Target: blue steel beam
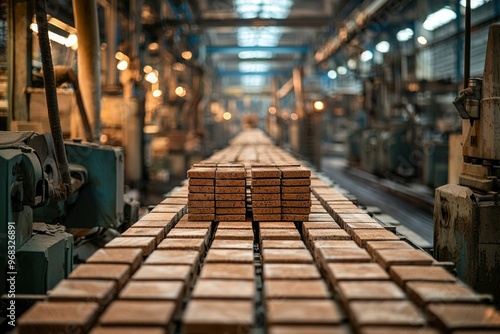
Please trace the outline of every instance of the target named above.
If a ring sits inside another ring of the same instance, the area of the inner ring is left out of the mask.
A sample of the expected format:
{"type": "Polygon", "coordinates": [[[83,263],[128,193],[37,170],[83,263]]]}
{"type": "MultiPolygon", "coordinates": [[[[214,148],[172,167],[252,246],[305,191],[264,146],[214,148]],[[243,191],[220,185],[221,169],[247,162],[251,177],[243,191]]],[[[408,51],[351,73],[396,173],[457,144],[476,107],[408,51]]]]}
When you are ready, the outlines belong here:
{"type": "Polygon", "coordinates": [[[310,49],[309,46],[286,46],[264,47],[258,47],[260,46],[252,47],[228,46],[210,46],[205,48],[208,55],[209,54],[217,53],[224,54],[236,54],[243,51],[268,51],[272,52],[276,54],[298,54],[296,53],[304,54],[308,53],[310,49]]]}

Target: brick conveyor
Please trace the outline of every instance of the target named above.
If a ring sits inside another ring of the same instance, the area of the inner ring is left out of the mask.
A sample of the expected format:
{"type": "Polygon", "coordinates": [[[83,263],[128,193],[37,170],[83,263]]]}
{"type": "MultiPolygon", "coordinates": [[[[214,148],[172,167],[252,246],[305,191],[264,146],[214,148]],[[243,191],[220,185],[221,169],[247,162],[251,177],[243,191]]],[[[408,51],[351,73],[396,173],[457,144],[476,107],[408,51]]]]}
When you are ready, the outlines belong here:
{"type": "MultiPolygon", "coordinates": [[[[215,187],[210,181],[198,181],[197,187],[213,187],[207,190],[195,188],[204,196],[192,196],[187,183],[174,191],[158,205],[119,237],[114,239],[77,268],[48,294],[46,301],[37,303],[19,319],[18,333],[168,333],[364,333],[416,333],[423,334],[446,333],[486,333],[500,332],[500,315],[484,296],[477,294],[447,271],[447,265],[435,261],[430,255],[406,242],[404,238],[387,229],[313,172],[309,181],[286,181],[293,185],[310,183],[311,193],[307,221],[285,221],[282,207],[252,215],[252,165],[287,166],[301,165],[298,161],[282,149],[275,147],[263,133],[257,130],[242,132],[227,148],[216,153],[199,165],[215,168],[220,165],[241,164],[246,172],[245,197],[238,188],[238,201],[245,200],[246,219],[241,221],[189,220],[188,197],[214,202],[198,207],[215,209],[193,210],[193,218],[216,217],[217,203],[215,187]],[[259,221],[251,218],[261,217],[267,212],[279,221],[259,221]]],[[[221,210],[222,214],[238,212],[241,219],[242,210],[221,210]]],[[[221,196],[226,201],[232,202],[230,196],[221,196]]],[[[297,212],[303,215],[306,211],[301,207],[297,212]]],[[[239,182],[222,182],[229,186],[239,182]]],[[[269,181],[271,187],[279,181],[269,181]]],[[[231,208],[230,202],[222,207],[231,208]]]]}

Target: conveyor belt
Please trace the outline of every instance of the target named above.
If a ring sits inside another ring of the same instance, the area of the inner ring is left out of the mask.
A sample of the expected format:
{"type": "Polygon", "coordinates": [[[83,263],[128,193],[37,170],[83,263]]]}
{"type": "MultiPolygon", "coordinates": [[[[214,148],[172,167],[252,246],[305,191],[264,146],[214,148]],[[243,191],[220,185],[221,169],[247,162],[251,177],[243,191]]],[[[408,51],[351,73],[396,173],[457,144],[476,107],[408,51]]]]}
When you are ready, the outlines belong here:
{"type": "MultiPolygon", "coordinates": [[[[473,333],[479,330],[500,330],[500,314],[479,295],[460,282],[428,254],[411,246],[397,235],[385,229],[335,189],[312,175],[311,213],[307,222],[257,222],[249,220],[241,222],[188,221],[186,213],[187,185],[176,190],[132,227],[98,251],[48,294],[47,300],[36,304],[19,319],[19,333],[88,332],[94,333],[274,333],[473,333]]],[[[297,162],[285,152],[270,145],[262,133],[255,130],[241,134],[231,146],[211,157],[208,162],[297,162]]]]}

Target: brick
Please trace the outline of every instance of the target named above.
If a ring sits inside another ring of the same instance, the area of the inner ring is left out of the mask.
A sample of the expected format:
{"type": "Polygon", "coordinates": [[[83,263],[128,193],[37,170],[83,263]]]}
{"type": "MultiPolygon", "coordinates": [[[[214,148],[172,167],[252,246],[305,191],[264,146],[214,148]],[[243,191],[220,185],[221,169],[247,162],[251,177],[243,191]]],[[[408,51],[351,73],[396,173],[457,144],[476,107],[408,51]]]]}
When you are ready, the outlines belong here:
{"type": "Polygon", "coordinates": [[[218,229],[215,234],[215,240],[253,240],[254,237],[253,230],[243,229],[238,230],[236,229],[228,230],[230,229],[218,229]]]}
{"type": "Polygon", "coordinates": [[[157,249],[176,250],[195,250],[199,252],[204,251],[205,247],[205,240],[200,238],[167,238],[161,242],[157,247],[157,249]]]}
{"type": "Polygon", "coordinates": [[[291,201],[301,201],[308,200],[310,199],[310,195],[308,192],[298,193],[289,193],[288,191],[284,191],[286,192],[282,193],[281,198],[282,200],[291,201]]]}
{"type": "Polygon", "coordinates": [[[185,199],[186,198],[176,198],[168,197],[164,199],[160,204],[165,205],[186,205],[187,203],[185,199]]]}
{"type": "Polygon", "coordinates": [[[215,214],[215,207],[189,207],[188,210],[188,214],[215,214]]]}
{"type": "Polygon", "coordinates": [[[282,200],[281,203],[283,207],[287,207],[302,208],[310,208],[311,204],[311,202],[306,200],[304,201],[289,201],[282,200]]]}
{"type": "Polygon", "coordinates": [[[255,281],[255,269],[253,264],[245,264],[223,263],[205,263],[201,271],[200,275],[200,279],[214,279],[237,280],[246,280],[255,281]]]}
{"type": "Polygon", "coordinates": [[[375,250],[380,249],[414,249],[411,245],[404,241],[400,240],[396,241],[370,241],[366,243],[366,248],[371,255],[375,257],[375,250]]]}
{"type": "Polygon", "coordinates": [[[122,287],[125,283],[130,277],[131,273],[130,266],[123,264],[99,264],[85,263],[77,266],[71,273],[68,278],[73,279],[108,280],[115,282],[118,288],[122,287]]]}
{"type": "MultiPolygon", "coordinates": [[[[281,193],[284,194],[294,194],[299,193],[306,194],[310,194],[310,187],[304,186],[306,187],[281,187],[281,193]]],[[[311,203],[310,200],[310,196],[308,196],[307,201],[310,204],[306,205],[310,207],[311,203]]],[[[297,201],[292,201],[295,202],[297,201]]],[[[289,205],[292,206],[294,205],[289,205]]]]}
{"type": "Polygon", "coordinates": [[[120,327],[95,327],[89,334],[134,334],[138,333],[145,334],[164,334],[166,329],[159,327],[120,327]]]}
{"type": "Polygon", "coordinates": [[[277,193],[252,193],[252,201],[280,201],[281,199],[281,194],[277,193]]]}
{"type": "Polygon", "coordinates": [[[188,214],[188,218],[191,220],[196,221],[200,221],[215,220],[215,214],[188,214]]]}
{"type": "Polygon", "coordinates": [[[415,266],[392,266],[390,269],[390,274],[393,280],[399,285],[403,287],[406,283],[418,281],[423,282],[456,282],[456,278],[446,270],[444,268],[437,266],[420,266],[416,269],[415,266]]]}
{"type": "Polygon", "coordinates": [[[464,330],[468,330],[475,333],[480,330],[500,330],[500,312],[492,306],[485,305],[463,304],[447,304],[440,303],[436,304],[432,304],[427,307],[427,310],[434,319],[437,325],[442,329],[447,331],[464,330]]]}
{"type": "MultiPolygon", "coordinates": [[[[177,213],[172,212],[168,212],[156,213],[150,212],[141,218],[138,222],[145,221],[162,221],[165,223],[173,222],[174,220],[178,218],[178,217],[177,213]]],[[[135,222],[134,226],[137,224],[135,222]]]]}
{"type": "Polygon", "coordinates": [[[294,179],[282,179],[281,181],[281,185],[284,186],[310,186],[311,184],[311,179],[307,178],[296,178],[294,179]]]}
{"type": "Polygon", "coordinates": [[[406,299],[406,295],[396,284],[391,281],[382,281],[378,282],[374,281],[345,281],[343,282],[339,282],[337,288],[341,299],[347,305],[349,302],[362,300],[366,301],[375,300],[402,300],[406,299]]]}
{"type": "Polygon", "coordinates": [[[271,249],[267,248],[262,250],[262,258],[264,263],[313,263],[313,258],[309,250],[305,249],[271,249]]]}
{"type": "Polygon", "coordinates": [[[259,231],[261,240],[301,240],[301,238],[299,232],[295,229],[260,229],[259,231]]]}
{"type": "Polygon", "coordinates": [[[136,227],[133,226],[129,228],[128,229],[120,235],[123,237],[155,237],[156,239],[156,244],[158,244],[164,239],[165,235],[165,229],[161,227],[152,228],[136,227]]]}
{"type": "MultiPolygon", "coordinates": [[[[254,245],[253,240],[232,240],[220,239],[216,239],[212,241],[211,249],[242,249],[253,250],[254,245]]],[[[231,230],[229,231],[233,231],[235,230],[231,230]]]]}
{"type": "Polygon", "coordinates": [[[195,299],[214,299],[218,300],[222,299],[243,300],[253,300],[255,297],[256,286],[255,288],[255,281],[245,280],[235,280],[213,279],[198,279],[194,288],[191,297],[195,299]]]}
{"type": "MultiPolygon", "coordinates": [[[[218,194],[245,194],[245,187],[216,187],[215,189],[215,193],[218,194]]],[[[232,197],[234,198],[230,198],[227,200],[237,200],[239,199],[232,197]]]]}
{"type": "Polygon", "coordinates": [[[309,217],[308,223],[309,222],[335,222],[335,220],[327,213],[311,213],[309,217]]]}
{"type": "Polygon", "coordinates": [[[209,230],[204,228],[200,229],[186,229],[174,228],[167,234],[166,239],[172,238],[179,239],[185,238],[190,239],[202,239],[207,240],[209,235],[209,230]]]}
{"type": "Polygon", "coordinates": [[[246,184],[244,177],[241,179],[217,179],[215,183],[216,186],[218,187],[225,186],[240,187],[244,187],[246,184]]]}
{"type": "Polygon", "coordinates": [[[214,201],[215,199],[215,195],[212,191],[212,193],[189,193],[188,196],[188,202],[201,201],[214,201]]]}
{"type": "Polygon", "coordinates": [[[251,189],[252,194],[279,194],[281,193],[281,189],[280,186],[266,186],[260,187],[252,186],[252,191],[251,189]]]}
{"type": "Polygon", "coordinates": [[[220,222],[218,225],[218,230],[223,229],[252,229],[252,222],[250,221],[247,221],[243,222],[220,222]]]}
{"type": "Polygon", "coordinates": [[[210,249],[207,254],[205,259],[205,263],[253,263],[253,250],[229,249],[210,249]]]}
{"type": "Polygon", "coordinates": [[[285,179],[306,178],[310,178],[311,176],[311,170],[307,168],[303,167],[281,167],[279,168],[282,174],[282,178],[285,179]]]}
{"type": "Polygon", "coordinates": [[[312,279],[320,279],[321,277],[319,272],[316,266],[312,264],[263,264],[263,274],[264,280],[277,279],[284,280],[312,279]]]}
{"type": "Polygon", "coordinates": [[[307,326],[289,326],[277,325],[268,327],[268,334],[305,334],[303,333],[311,334],[351,334],[350,330],[344,327],[336,325],[327,325],[319,326],[313,325],[307,326]]]}
{"type": "Polygon", "coordinates": [[[111,303],[100,318],[99,323],[104,326],[160,326],[166,328],[172,324],[174,312],[177,306],[175,302],[169,301],[144,301],[118,300],[111,303]]]}
{"type": "Polygon", "coordinates": [[[409,296],[417,305],[424,306],[429,303],[479,303],[481,300],[480,296],[462,283],[458,282],[408,282],[406,286],[409,296]]]}
{"type": "Polygon", "coordinates": [[[375,251],[375,260],[379,263],[385,268],[388,268],[393,265],[431,265],[435,260],[428,254],[420,250],[416,249],[399,249],[395,251],[391,249],[379,249],[375,251]]]}
{"type": "Polygon", "coordinates": [[[185,286],[184,282],[178,281],[131,281],[123,288],[119,295],[119,299],[126,300],[168,301],[172,301],[179,303],[183,297],[185,292],[185,286]]]}
{"type": "Polygon", "coordinates": [[[141,281],[179,281],[184,282],[187,286],[190,281],[192,274],[192,266],[188,265],[144,265],[133,275],[132,280],[141,281]]]}
{"type": "Polygon", "coordinates": [[[304,243],[300,240],[263,240],[262,243],[262,249],[306,249],[306,247],[304,243]]]}
{"type": "Polygon", "coordinates": [[[175,226],[176,229],[211,229],[212,225],[212,221],[192,221],[181,219],[175,226]]]}
{"type": "Polygon", "coordinates": [[[215,207],[218,208],[238,208],[236,207],[245,208],[246,206],[246,202],[244,201],[216,201],[215,203],[215,207]]]}
{"type": "Polygon", "coordinates": [[[113,239],[105,245],[105,248],[115,248],[119,249],[124,248],[138,248],[142,249],[142,255],[147,256],[153,251],[156,245],[156,237],[133,237],[135,238],[127,237],[118,237],[113,239]]]}
{"type": "MultiPolygon", "coordinates": [[[[205,208],[214,207],[214,201],[211,201],[205,200],[203,201],[189,201],[188,204],[188,213],[190,208],[205,208]]],[[[190,219],[189,216],[188,218],[190,219]]]]}
{"type": "Polygon", "coordinates": [[[264,282],[264,295],[266,299],[326,299],[330,297],[326,284],[321,280],[268,280],[264,282]]]}
{"type": "Polygon", "coordinates": [[[352,321],[356,327],[369,326],[424,326],[426,321],[419,309],[409,301],[356,301],[349,303],[349,311],[352,321]]]}
{"type": "MultiPolygon", "coordinates": [[[[441,332],[436,329],[432,328],[412,327],[398,327],[380,326],[382,327],[376,326],[367,326],[360,329],[360,334],[440,334],[441,332]]],[[[467,334],[472,334],[471,332],[467,334]]],[[[455,334],[457,333],[452,333],[455,334]]],[[[478,334],[480,333],[475,333],[478,334]]]]}
{"type": "Polygon", "coordinates": [[[329,263],[356,263],[371,262],[371,258],[365,249],[361,248],[347,248],[343,249],[339,248],[322,248],[318,250],[319,258],[322,262],[329,263]]]}
{"type": "Polygon", "coordinates": [[[260,187],[265,186],[280,186],[282,181],[278,178],[273,178],[275,179],[253,179],[251,183],[252,186],[260,187]]]}
{"type": "Polygon", "coordinates": [[[262,178],[266,179],[273,178],[281,178],[281,171],[278,169],[274,167],[265,168],[265,167],[254,168],[252,167],[251,171],[251,175],[252,179],[262,178]]]}
{"type": "Polygon", "coordinates": [[[268,201],[260,201],[252,200],[252,208],[257,208],[276,207],[281,207],[281,202],[280,200],[268,201]]]}
{"type": "Polygon", "coordinates": [[[209,179],[215,179],[215,176],[216,168],[212,167],[196,167],[188,170],[187,173],[188,178],[192,179],[196,178],[209,179]]]}
{"type": "Polygon", "coordinates": [[[254,323],[254,308],[253,301],[211,300],[191,300],[188,304],[182,319],[184,333],[188,334],[201,333],[223,333],[232,334],[245,333],[249,332],[254,323]]]}
{"type": "Polygon", "coordinates": [[[309,229],[341,229],[339,225],[337,223],[333,222],[318,222],[304,221],[302,225],[302,230],[305,235],[309,229]]]}
{"type": "Polygon", "coordinates": [[[276,221],[274,222],[270,222],[260,223],[259,226],[260,229],[295,229],[295,224],[292,222],[282,222],[276,221]]]}
{"type": "Polygon", "coordinates": [[[305,237],[310,245],[316,240],[350,240],[350,236],[342,229],[307,229],[305,237]]]}
{"type": "Polygon", "coordinates": [[[277,325],[326,325],[339,324],[342,320],[342,315],[337,305],[331,300],[313,300],[303,299],[301,300],[268,300],[266,303],[266,318],[268,326],[277,325]]]}
{"type": "Polygon", "coordinates": [[[199,179],[193,178],[188,180],[190,186],[214,186],[214,179],[199,179]]]}
{"type": "Polygon", "coordinates": [[[330,263],[327,267],[327,274],[330,281],[334,283],[341,281],[350,280],[355,280],[359,281],[364,280],[388,280],[389,276],[387,272],[381,267],[375,263],[330,263]]]}
{"type": "Polygon", "coordinates": [[[364,230],[368,229],[372,230],[373,229],[380,230],[384,230],[384,227],[378,223],[344,223],[344,227],[348,233],[352,235],[352,231],[355,230],[364,229],[364,230]]]}
{"type": "Polygon", "coordinates": [[[181,214],[185,211],[187,204],[177,205],[166,205],[158,204],[157,206],[152,209],[150,213],[176,213],[174,214],[179,215],[181,214]]]}
{"type": "Polygon", "coordinates": [[[114,281],[96,280],[80,280],[61,280],[53,289],[48,292],[48,297],[49,301],[90,301],[99,303],[99,305],[104,306],[108,304],[112,299],[116,291],[116,284],[114,281]]]}
{"type": "Polygon", "coordinates": [[[302,222],[308,220],[308,215],[298,214],[282,214],[281,216],[281,220],[284,221],[302,222]]]}
{"type": "Polygon", "coordinates": [[[396,241],[401,239],[393,233],[386,230],[353,230],[353,235],[352,233],[354,239],[359,245],[364,247],[368,241],[396,241]]]}
{"type": "Polygon", "coordinates": [[[101,264],[128,264],[132,273],[138,268],[142,261],[142,250],[138,248],[130,249],[116,249],[108,248],[106,249],[99,249],[87,259],[86,263],[101,264]]]}
{"type": "Polygon", "coordinates": [[[359,248],[359,247],[354,241],[350,240],[315,240],[313,243],[313,247],[315,250],[323,248],[359,248]]]}
{"type": "Polygon", "coordinates": [[[309,215],[310,211],[310,208],[308,207],[283,207],[282,210],[282,214],[292,214],[305,215],[309,215]]]}
{"type": "Polygon", "coordinates": [[[216,179],[221,180],[230,180],[237,179],[235,180],[241,179],[245,180],[246,174],[245,170],[243,167],[239,168],[219,168],[218,166],[216,173],[216,179]]]}
{"type": "Polygon", "coordinates": [[[253,220],[259,222],[276,221],[281,220],[281,214],[255,214],[254,212],[253,219],[253,220]]]}
{"type": "Polygon", "coordinates": [[[220,222],[221,221],[246,221],[246,213],[244,214],[219,214],[217,213],[215,217],[215,220],[220,222]]]}
{"type": "Polygon", "coordinates": [[[58,333],[66,333],[69,327],[75,333],[81,332],[82,333],[88,332],[90,328],[95,321],[98,311],[100,307],[98,303],[92,302],[48,302],[44,301],[37,303],[25,312],[17,321],[18,331],[21,334],[58,333]]]}
{"type": "Polygon", "coordinates": [[[190,250],[156,250],[146,259],[145,264],[164,265],[187,265],[194,266],[198,263],[199,257],[199,252],[190,250]]]}
{"type": "Polygon", "coordinates": [[[135,228],[163,228],[166,234],[174,225],[176,223],[172,222],[168,222],[159,220],[156,220],[150,221],[141,220],[132,225],[135,228]]]}

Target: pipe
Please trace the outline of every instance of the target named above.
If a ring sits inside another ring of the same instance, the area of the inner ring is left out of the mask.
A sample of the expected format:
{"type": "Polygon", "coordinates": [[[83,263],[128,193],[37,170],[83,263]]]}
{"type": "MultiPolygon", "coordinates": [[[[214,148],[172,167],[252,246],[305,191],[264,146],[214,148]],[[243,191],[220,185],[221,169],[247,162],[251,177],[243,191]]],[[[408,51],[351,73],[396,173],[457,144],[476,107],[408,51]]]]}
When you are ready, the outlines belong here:
{"type": "Polygon", "coordinates": [[[37,0],[35,3],[35,10],[36,20],[38,27],[38,37],[42,63],[46,102],[48,110],[49,122],[60,174],[61,174],[62,182],[59,188],[54,189],[54,197],[59,200],[67,198],[72,192],[70,172],[64,145],[64,143],[59,115],[54,69],[52,61],[50,43],[48,35],[48,25],[46,5],[46,0],[37,0]]]}
{"type": "Polygon", "coordinates": [[[96,0],[72,0],[75,20],[75,24],[78,34],[78,80],[86,110],[88,111],[89,120],[91,124],[95,142],[99,141],[100,133],[101,86],[100,78],[101,67],[99,33],[96,0]]]}

